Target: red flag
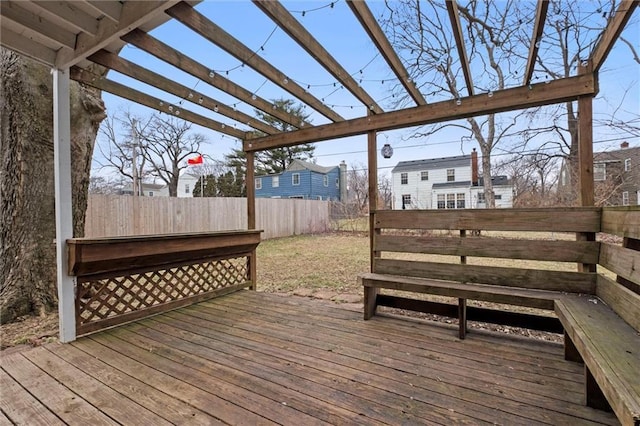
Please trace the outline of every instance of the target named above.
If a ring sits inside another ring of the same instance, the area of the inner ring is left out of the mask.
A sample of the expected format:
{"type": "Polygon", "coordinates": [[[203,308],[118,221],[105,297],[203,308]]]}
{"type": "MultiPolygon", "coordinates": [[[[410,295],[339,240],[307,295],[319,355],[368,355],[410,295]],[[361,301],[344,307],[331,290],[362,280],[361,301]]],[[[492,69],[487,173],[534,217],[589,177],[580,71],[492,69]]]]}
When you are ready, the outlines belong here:
{"type": "Polygon", "coordinates": [[[203,163],[203,159],[202,155],[198,155],[197,157],[193,158],[189,158],[187,161],[188,165],[198,165],[203,163]]]}

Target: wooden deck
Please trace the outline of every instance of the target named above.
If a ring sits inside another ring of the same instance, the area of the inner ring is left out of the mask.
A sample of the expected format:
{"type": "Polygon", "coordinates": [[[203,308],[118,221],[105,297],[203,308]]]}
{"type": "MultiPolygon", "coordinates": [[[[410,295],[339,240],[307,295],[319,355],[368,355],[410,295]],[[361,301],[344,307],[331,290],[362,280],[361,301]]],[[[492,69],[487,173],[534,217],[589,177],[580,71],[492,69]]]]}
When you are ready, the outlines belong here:
{"type": "Polygon", "coordinates": [[[583,374],[581,365],[564,361],[561,345],[472,331],[464,341],[459,341],[454,327],[381,317],[363,322],[362,313],[326,302],[247,291],[242,291],[87,337],[68,345],[55,344],[2,355],[0,375],[0,423],[53,424],[244,424],[440,424],[618,424],[614,415],[582,406],[583,374]]]}

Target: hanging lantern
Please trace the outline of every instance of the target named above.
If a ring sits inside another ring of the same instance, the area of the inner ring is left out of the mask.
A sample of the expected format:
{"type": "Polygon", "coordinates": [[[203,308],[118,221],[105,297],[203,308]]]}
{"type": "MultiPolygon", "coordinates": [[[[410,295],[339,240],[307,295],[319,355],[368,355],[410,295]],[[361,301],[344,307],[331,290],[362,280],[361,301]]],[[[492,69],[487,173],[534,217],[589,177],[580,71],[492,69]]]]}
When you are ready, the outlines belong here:
{"type": "Polygon", "coordinates": [[[387,159],[392,157],[393,153],[393,148],[387,143],[382,147],[381,152],[382,156],[387,159]]]}

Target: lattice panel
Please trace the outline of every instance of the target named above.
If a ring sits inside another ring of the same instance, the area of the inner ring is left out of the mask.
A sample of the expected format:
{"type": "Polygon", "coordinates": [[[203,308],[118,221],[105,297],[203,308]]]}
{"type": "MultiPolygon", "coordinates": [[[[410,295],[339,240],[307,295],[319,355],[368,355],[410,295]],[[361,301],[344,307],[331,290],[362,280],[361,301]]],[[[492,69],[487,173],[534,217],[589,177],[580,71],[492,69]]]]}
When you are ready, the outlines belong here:
{"type": "Polygon", "coordinates": [[[150,271],[130,275],[78,282],[76,298],[77,311],[77,326],[83,325],[140,310],[247,282],[248,278],[248,257],[238,257],[234,258],[185,265],[168,269],[150,271]]]}

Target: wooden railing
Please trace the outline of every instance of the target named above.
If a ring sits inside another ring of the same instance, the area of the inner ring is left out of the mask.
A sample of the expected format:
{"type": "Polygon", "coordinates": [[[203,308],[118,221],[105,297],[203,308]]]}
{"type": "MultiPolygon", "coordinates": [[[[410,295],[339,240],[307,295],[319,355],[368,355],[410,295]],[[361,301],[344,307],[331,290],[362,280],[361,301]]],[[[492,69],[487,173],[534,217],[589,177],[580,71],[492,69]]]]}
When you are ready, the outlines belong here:
{"type": "Polygon", "coordinates": [[[76,310],[76,334],[80,335],[200,301],[247,287],[255,287],[255,250],[260,241],[260,231],[240,231],[86,239],[82,238],[67,240],[70,274],[77,277],[75,302],[76,310]]]}

